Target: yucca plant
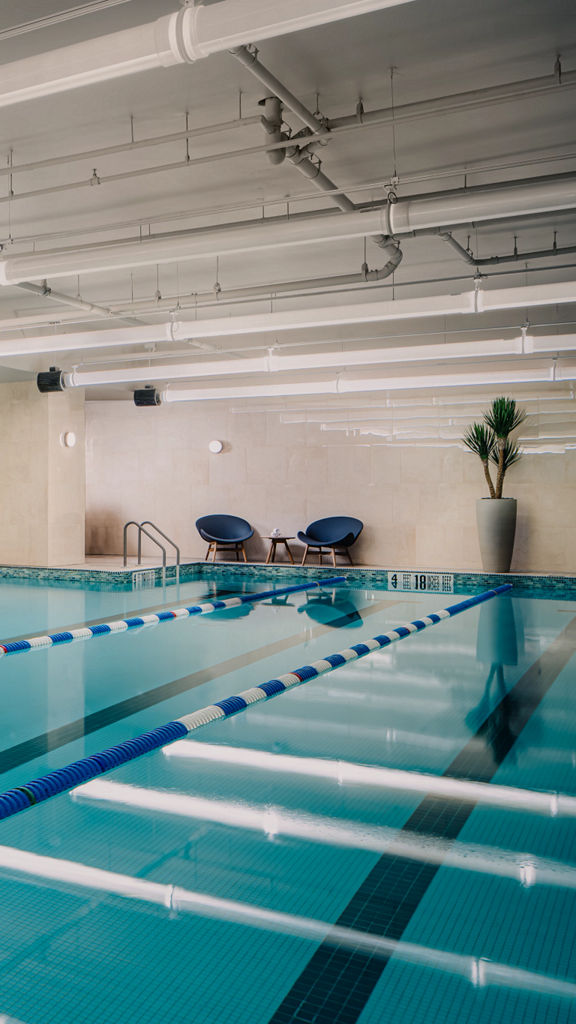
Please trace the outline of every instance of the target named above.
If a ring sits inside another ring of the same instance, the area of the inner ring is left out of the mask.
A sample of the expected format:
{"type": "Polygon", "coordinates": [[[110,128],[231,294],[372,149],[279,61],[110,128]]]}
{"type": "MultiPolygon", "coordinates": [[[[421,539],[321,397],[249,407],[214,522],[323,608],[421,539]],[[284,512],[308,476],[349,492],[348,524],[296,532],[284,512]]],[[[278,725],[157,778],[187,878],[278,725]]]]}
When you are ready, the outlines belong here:
{"type": "Polygon", "coordinates": [[[482,462],[485,476],[491,498],[501,498],[504,480],[507,470],[518,461],[522,454],[517,444],[510,438],[510,434],[522,424],[526,417],[526,412],[518,408],[514,399],[503,397],[494,398],[490,408],[483,413],[483,422],[472,424],[461,439],[466,447],[478,455],[482,462]],[[496,466],[496,482],[494,485],[490,471],[490,463],[496,466]]]}

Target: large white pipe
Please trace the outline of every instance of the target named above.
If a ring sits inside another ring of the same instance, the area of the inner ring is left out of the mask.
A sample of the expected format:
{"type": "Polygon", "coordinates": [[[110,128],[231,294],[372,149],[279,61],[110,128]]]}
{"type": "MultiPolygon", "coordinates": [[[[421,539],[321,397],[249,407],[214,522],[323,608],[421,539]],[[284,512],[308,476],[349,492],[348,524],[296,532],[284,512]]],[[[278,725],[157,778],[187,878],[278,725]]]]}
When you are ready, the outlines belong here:
{"type": "Polygon", "coordinates": [[[196,61],[212,54],[250,43],[341,20],[405,3],[412,0],[289,0],[223,0],[217,3],[203,5],[192,4],[153,22],[4,65],[0,70],[0,107],[54,94],[151,69],[196,61]]]}
{"type": "Polygon", "coordinates": [[[230,317],[93,331],[43,335],[32,337],[0,340],[0,358],[102,349],[199,340],[207,338],[227,337],[368,323],[388,322],[426,317],[471,315],[485,311],[495,311],[572,303],[576,293],[576,281],[567,281],[545,285],[532,285],[506,289],[478,290],[452,295],[441,295],[400,300],[388,300],[230,317]]]}
{"type": "Polygon", "coordinates": [[[342,376],[332,381],[272,383],[221,386],[205,388],[184,385],[160,391],[161,404],[186,401],[222,400],[307,395],[362,393],[377,391],[415,390],[525,383],[550,383],[576,380],[576,363],[558,364],[546,362],[529,367],[514,365],[505,368],[479,367],[475,370],[440,372],[417,376],[388,376],[384,378],[351,378],[342,376]]]}
{"type": "Polygon", "coordinates": [[[162,264],[215,256],[289,247],[375,235],[399,235],[476,222],[576,208],[576,175],[564,175],[517,185],[513,183],[404,199],[385,207],[342,214],[338,211],[294,218],[250,221],[165,237],[101,245],[73,250],[55,251],[8,257],[0,261],[0,285],[9,285],[29,281],[140,266],[162,264]]]}
{"type": "MultiPolygon", "coordinates": [[[[63,374],[65,388],[124,383],[141,383],[162,381],[193,380],[241,375],[253,375],[355,367],[368,367],[386,364],[404,364],[414,362],[429,362],[442,363],[454,360],[489,358],[520,355],[525,351],[522,336],[509,339],[501,338],[477,341],[329,352],[317,352],[295,355],[272,352],[267,356],[251,358],[177,363],[157,363],[152,366],[137,366],[106,369],[75,370],[63,374]]],[[[576,351],[576,335],[560,337],[554,351],[576,351]]],[[[530,354],[539,353],[539,339],[530,338],[530,354]]],[[[549,352],[553,347],[546,344],[544,350],[549,352]]],[[[546,343],[555,339],[544,338],[546,343]]]]}

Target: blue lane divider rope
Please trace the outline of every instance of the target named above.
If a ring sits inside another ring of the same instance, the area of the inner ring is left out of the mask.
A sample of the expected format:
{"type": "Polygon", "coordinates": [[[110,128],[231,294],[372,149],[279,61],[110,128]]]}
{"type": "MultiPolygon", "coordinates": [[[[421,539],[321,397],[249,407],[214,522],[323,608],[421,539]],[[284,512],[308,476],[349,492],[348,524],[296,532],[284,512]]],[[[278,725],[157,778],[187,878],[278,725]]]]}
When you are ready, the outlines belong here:
{"type": "Polygon", "coordinates": [[[78,786],[142,755],[164,746],[213,721],[225,718],[242,711],[250,705],[269,698],[294,686],[331,671],[348,662],[355,660],[442,621],[512,589],[512,584],[506,584],[455,604],[447,608],[400,626],[388,632],[334,654],[206,707],[98,753],[81,759],[38,779],[0,794],[0,820],[7,818],[27,808],[78,786]]]}
{"type": "Polygon", "coordinates": [[[108,635],[112,633],[122,632],[134,628],[191,616],[208,614],[212,612],[316,588],[336,585],[347,582],[345,576],[337,576],[301,584],[297,584],[277,589],[266,591],[169,610],[165,610],[125,619],[119,619],[104,623],[22,640],[8,641],[0,645],[0,658],[6,654],[10,655],[37,648],[46,648],[78,640],[86,640],[96,636],[108,635]]]}

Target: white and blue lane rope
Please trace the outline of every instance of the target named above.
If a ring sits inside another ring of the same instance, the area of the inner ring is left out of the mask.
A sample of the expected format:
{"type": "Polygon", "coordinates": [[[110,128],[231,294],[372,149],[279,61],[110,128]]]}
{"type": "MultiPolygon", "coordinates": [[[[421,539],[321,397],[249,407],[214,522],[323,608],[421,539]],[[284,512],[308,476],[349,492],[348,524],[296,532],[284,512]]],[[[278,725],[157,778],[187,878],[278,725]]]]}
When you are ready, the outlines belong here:
{"type": "Polygon", "coordinates": [[[235,597],[169,610],[160,610],[156,612],[124,619],[119,619],[108,622],[20,640],[7,641],[0,645],[0,656],[10,655],[37,648],[47,648],[58,645],[124,631],[138,627],[153,625],[162,622],[192,616],[201,615],[302,591],[345,583],[346,577],[336,576],[307,583],[287,586],[283,588],[235,597]]]}
{"type": "Polygon", "coordinates": [[[511,584],[506,584],[455,604],[447,608],[400,626],[386,633],[357,644],[298,669],[201,709],[106,750],[79,760],[38,779],[0,794],[0,820],[11,816],[35,804],[76,787],[142,755],[164,746],[213,721],[229,717],[255,703],[268,699],[294,686],[336,669],[342,665],[355,660],[464,611],[512,589],[511,584]]]}

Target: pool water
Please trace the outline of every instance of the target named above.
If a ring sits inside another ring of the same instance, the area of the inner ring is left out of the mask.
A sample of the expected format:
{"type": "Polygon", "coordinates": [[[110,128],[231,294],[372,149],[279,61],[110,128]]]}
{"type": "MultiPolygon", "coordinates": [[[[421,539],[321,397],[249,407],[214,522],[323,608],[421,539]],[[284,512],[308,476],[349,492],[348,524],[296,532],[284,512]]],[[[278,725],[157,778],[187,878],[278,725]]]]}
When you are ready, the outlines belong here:
{"type": "MultiPolygon", "coordinates": [[[[576,1024],[576,602],[503,596],[299,686],[0,823],[0,1020],[37,1024],[290,1024],[473,1024],[576,1024]]],[[[3,706],[0,766],[4,790],[47,772],[453,602],[449,597],[342,588],[313,592],[1,659],[3,706]]],[[[0,590],[1,640],[29,636],[160,607],[175,607],[243,590],[233,576],[217,584],[204,581],[130,594],[5,585],[0,590]]]]}

